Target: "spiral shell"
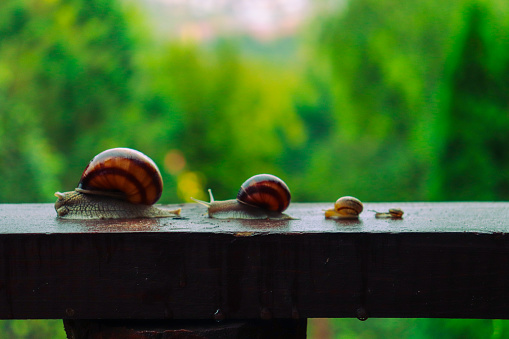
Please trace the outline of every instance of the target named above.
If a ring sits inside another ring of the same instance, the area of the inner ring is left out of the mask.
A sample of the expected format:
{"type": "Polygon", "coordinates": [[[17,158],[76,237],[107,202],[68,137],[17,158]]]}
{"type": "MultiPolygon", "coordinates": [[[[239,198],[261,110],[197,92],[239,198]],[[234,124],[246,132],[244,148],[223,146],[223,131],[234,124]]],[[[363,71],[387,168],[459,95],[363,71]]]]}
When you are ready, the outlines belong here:
{"type": "Polygon", "coordinates": [[[290,191],[287,185],[279,178],[273,175],[267,174],[259,174],[248,179],[242,184],[237,196],[237,200],[242,203],[249,205],[276,212],[281,212],[287,209],[290,203],[291,197],[290,191]]]}
{"type": "Polygon", "coordinates": [[[152,205],[159,199],[162,193],[163,185],[162,177],[158,168],[154,162],[147,156],[139,151],[127,148],[114,148],[102,152],[94,157],[85,169],[79,182],[77,190],[84,193],[95,194],[113,195],[121,193],[122,198],[132,203],[137,204],[152,205]]]}
{"type": "Polygon", "coordinates": [[[334,209],[326,210],[325,215],[326,218],[335,218],[340,219],[357,218],[359,214],[363,211],[363,206],[362,202],[358,199],[354,197],[349,196],[345,196],[340,198],[336,201],[334,205],[334,209]]]}

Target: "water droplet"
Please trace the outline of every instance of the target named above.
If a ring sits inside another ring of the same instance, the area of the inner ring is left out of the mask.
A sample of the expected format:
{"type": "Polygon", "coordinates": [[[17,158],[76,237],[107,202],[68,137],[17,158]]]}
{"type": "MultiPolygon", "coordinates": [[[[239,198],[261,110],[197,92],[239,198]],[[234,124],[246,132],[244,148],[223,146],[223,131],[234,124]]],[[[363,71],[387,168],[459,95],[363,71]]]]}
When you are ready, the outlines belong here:
{"type": "Polygon", "coordinates": [[[214,314],[214,318],[216,322],[219,322],[224,320],[225,319],[225,315],[222,311],[221,309],[217,309],[215,313],[214,314]]]}
{"type": "Polygon", "coordinates": [[[261,309],[260,315],[261,319],[267,320],[272,319],[272,314],[270,310],[266,307],[265,307],[261,309]]]}
{"type": "Polygon", "coordinates": [[[367,310],[363,307],[359,307],[358,309],[357,307],[356,314],[357,318],[361,321],[365,321],[367,320],[369,316],[367,310]]]}

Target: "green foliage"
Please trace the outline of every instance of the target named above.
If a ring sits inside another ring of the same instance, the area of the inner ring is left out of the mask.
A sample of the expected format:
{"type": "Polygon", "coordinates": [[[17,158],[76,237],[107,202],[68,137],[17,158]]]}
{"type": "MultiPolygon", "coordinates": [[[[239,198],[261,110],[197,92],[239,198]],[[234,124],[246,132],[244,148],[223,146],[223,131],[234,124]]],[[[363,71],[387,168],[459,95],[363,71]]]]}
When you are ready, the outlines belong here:
{"type": "Polygon", "coordinates": [[[274,45],[267,56],[257,52],[250,55],[240,51],[236,40],[223,39],[206,48],[192,43],[152,43],[137,17],[129,14],[111,0],[34,2],[11,0],[1,2],[0,51],[0,152],[5,166],[1,166],[0,202],[51,201],[53,191],[73,189],[86,162],[103,149],[119,146],[134,147],[148,154],[161,166],[166,187],[161,202],[188,201],[190,195],[203,199],[206,187],[212,187],[219,198],[232,197],[241,182],[253,173],[270,172],[283,177],[292,189],[295,201],[331,201],[342,195],[354,195],[364,200],[404,201],[413,200],[504,200],[509,196],[509,162],[504,145],[508,142],[507,90],[508,30],[504,2],[454,1],[438,5],[433,1],[403,4],[399,1],[355,1],[336,11],[328,11],[300,42],[298,54],[287,50],[293,45],[286,41],[281,50],[292,62],[283,62],[281,56],[273,61],[274,45]],[[175,154],[183,163],[178,169],[172,165],[175,154]]]}
{"type": "Polygon", "coordinates": [[[509,142],[508,96],[509,86],[506,80],[509,75],[508,53],[509,45],[507,34],[509,26],[494,13],[500,8],[487,8],[481,4],[473,3],[465,8],[464,15],[465,28],[457,40],[457,50],[448,61],[446,70],[449,74],[448,104],[445,108],[448,112],[447,130],[444,137],[445,141],[442,153],[439,161],[444,167],[436,177],[440,182],[437,186],[442,187],[441,199],[467,200],[474,196],[481,200],[494,200],[507,199],[509,188],[509,159],[506,146],[509,142]]]}
{"type": "Polygon", "coordinates": [[[493,339],[504,338],[509,335],[509,321],[505,320],[500,320],[478,319],[473,320],[459,319],[368,319],[365,323],[355,319],[331,319],[328,324],[309,322],[308,335],[309,339],[319,338],[320,329],[315,326],[320,326],[329,325],[329,337],[339,339],[348,339],[361,338],[365,339],[388,338],[414,339],[441,338],[453,339],[468,338],[489,338],[493,339]]]}
{"type": "MultiPolygon", "coordinates": [[[[129,84],[132,71],[132,43],[127,33],[127,23],[114,2],[109,0],[73,1],[35,1],[7,0],[0,3],[0,118],[0,155],[3,161],[0,172],[3,179],[0,185],[0,202],[50,201],[52,194],[59,185],[71,185],[68,173],[77,172],[91,158],[90,151],[96,149],[100,141],[90,137],[90,132],[103,128],[105,122],[113,120],[111,117],[125,111],[132,95],[129,84]]],[[[72,185],[76,184],[78,178],[72,178],[72,185]]]]}
{"type": "Polygon", "coordinates": [[[0,337],[4,338],[23,339],[63,339],[67,338],[64,329],[62,320],[0,320],[0,337]]]}
{"type": "Polygon", "coordinates": [[[333,126],[328,139],[330,150],[320,149],[321,158],[310,172],[310,178],[330,178],[329,192],[352,192],[366,200],[506,200],[509,195],[507,184],[507,129],[509,122],[507,111],[507,72],[507,16],[502,3],[454,1],[442,3],[431,1],[405,3],[393,0],[380,2],[367,0],[348,3],[346,11],[329,17],[320,28],[320,54],[327,57],[331,78],[332,102],[334,115],[333,126]],[[334,182],[332,173],[341,173],[342,180],[334,182]]]}

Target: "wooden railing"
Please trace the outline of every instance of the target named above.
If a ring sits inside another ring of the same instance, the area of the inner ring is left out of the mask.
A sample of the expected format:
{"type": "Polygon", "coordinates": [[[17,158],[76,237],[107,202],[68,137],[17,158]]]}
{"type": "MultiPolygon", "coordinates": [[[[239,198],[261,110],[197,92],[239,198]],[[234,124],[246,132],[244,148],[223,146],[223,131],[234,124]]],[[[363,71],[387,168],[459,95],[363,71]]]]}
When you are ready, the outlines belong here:
{"type": "Polygon", "coordinates": [[[287,212],[299,220],[269,222],[210,219],[204,215],[204,208],[196,204],[182,204],[182,218],[90,221],[72,221],[57,219],[52,204],[0,204],[0,319],[63,319],[69,336],[73,338],[97,337],[120,338],[129,333],[145,334],[178,333],[198,337],[218,336],[249,337],[257,333],[262,337],[305,337],[307,318],[357,317],[444,318],[509,318],[509,203],[472,203],[367,203],[359,220],[325,220],[322,212],[332,204],[292,204],[287,212]],[[384,211],[391,207],[401,207],[405,212],[403,219],[375,219],[373,210],[384,211]]]}

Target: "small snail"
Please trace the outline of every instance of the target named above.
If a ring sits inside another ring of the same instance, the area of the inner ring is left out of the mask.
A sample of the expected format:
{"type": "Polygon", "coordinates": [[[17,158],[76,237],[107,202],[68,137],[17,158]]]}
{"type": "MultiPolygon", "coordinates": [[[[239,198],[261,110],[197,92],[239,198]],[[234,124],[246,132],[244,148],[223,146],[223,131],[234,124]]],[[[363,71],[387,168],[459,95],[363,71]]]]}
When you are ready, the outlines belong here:
{"type": "Polygon", "coordinates": [[[58,199],[55,204],[58,217],[72,219],[101,219],[178,216],[181,209],[173,210],[162,209],[152,206],[160,197],[162,193],[163,184],[161,175],[155,163],[146,155],[138,151],[127,148],[114,148],[102,152],[93,158],[84,171],[77,188],[73,191],[61,193],[56,191],[55,195],[58,199]]]}
{"type": "Polygon", "coordinates": [[[384,212],[376,212],[375,210],[375,217],[378,218],[402,218],[402,217],[404,213],[402,209],[398,208],[391,208],[388,213],[384,212]]]}
{"type": "Polygon", "coordinates": [[[215,201],[211,191],[209,188],[210,202],[203,201],[192,198],[195,201],[208,207],[208,214],[210,218],[233,219],[294,219],[283,212],[290,205],[291,195],[288,186],[279,178],[273,175],[267,174],[260,174],[247,179],[241,186],[236,199],[221,201],[215,201]]]}
{"type": "Polygon", "coordinates": [[[349,196],[345,196],[338,199],[335,203],[333,208],[325,211],[325,218],[340,219],[353,219],[358,218],[359,214],[363,211],[363,206],[362,202],[358,199],[354,197],[349,196]]]}

